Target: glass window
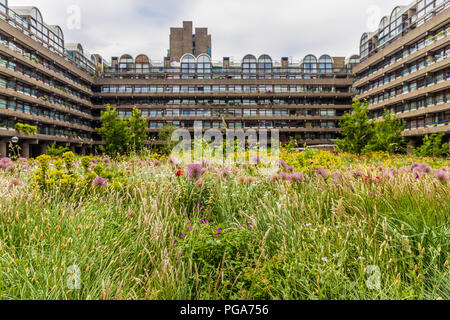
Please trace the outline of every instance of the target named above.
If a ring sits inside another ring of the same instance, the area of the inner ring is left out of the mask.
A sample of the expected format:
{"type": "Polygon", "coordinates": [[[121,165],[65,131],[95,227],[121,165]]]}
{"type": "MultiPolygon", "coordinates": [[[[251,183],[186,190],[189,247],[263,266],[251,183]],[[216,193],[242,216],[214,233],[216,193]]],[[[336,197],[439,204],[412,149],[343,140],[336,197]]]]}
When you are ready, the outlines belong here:
{"type": "Polygon", "coordinates": [[[242,64],[242,72],[245,73],[256,73],[256,69],[257,63],[256,57],[252,55],[248,55],[244,57],[242,64]]]}

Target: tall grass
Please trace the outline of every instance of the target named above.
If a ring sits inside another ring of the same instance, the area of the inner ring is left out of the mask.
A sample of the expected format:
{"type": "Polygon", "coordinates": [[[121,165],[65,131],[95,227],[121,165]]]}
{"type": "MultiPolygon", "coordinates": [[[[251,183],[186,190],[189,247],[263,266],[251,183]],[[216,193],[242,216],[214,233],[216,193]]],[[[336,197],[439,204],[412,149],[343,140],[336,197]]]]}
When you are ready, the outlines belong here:
{"type": "Polygon", "coordinates": [[[176,177],[171,166],[144,162],[110,162],[104,166],[126,171],[125,183],[116,184],[110,180],[107,188],[87,188],[79,186],[68,190],[55,185],[44,190],[32,181],[33,171],[0,172],[0,299],[420,299],[450,299],[449,238],[448,218],[450,210],[449,183],[439,181],[431,174],[417,178],[408,168],[376,180],[371,167],[359,165],[371,179],[353,177],[352,170],[343,167],[333,170],[340,175],[326,179],[305,168],[305,182],[273,181],[259,167],[234,168],[230,177],[221,177],[220,168],[208,168],[203,175],[204,186],[198,187],[184,175],[176,177]],[[70,289],[69,284],[77,267],[79,271],[81,289],[70,289]],[[367,284],[375,278],[370,266],[379,267],[379,286],[374,288],[367,284]],[[22,179],[23,184],[11,185],[13,177],[22,179]],[[244,177],[254,176],[255,181],[245,181],[244,177]]]}

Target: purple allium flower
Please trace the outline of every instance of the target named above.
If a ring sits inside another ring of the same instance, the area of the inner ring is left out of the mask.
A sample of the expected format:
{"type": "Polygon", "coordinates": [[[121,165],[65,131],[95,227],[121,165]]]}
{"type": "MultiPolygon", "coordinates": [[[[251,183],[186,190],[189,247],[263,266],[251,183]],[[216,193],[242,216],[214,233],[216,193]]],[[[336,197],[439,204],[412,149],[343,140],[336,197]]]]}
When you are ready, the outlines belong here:
{"type": "Polygon", "coordinates": [[[185,238],[185,235],[183,234],[180,235],[181,238],[185,238]]]}
{"type": "Polygon", "coordinates": [[[9,183],[9,188],[11,189],[17,187],[21,187],[23,184],[22,180],[18,178],[12,178],[9,183]]]}
{"type": "Polygon", "coordinates": [[[305,181],[304,175],[300,172],[295,172],[297,173],[294,173],[289,176],[289,180],[294,183],[300,183],[305,181]]]}
{"type": "Polygon", "coordinates": [[[203,173],[202,169],[204,168],[201,165],[197,164],[191,164],[187,166],[188,174],[188,178],[191,180],[197,180],[201,178],[203,173]]]}
{"type": "Polygon", "coordinates": [[[422,167],[422,171],[423,173],[428,175],[433,173],[433,169],[428,164],[422,167]]]}
{"type": "Polygon", "coordinates": [[[291,176],[287,173],[282,173],[279,175],[279,179],[283,181],[290,181],[291,176]]]}
{"type": "Polygon", "coordinates": [[[230,177],[231,175],[231,171],[228,169],[224,169],[222,170],[221,171],[220,176],[222,179],[226,179],[230,177]]]}
{"type": "Polygon", "coordinates": [[[449,181],[449,174],[447,172],[440,169],[439,170],[435,172],[435,178],[442,183],[447,183],[445,182],[449,181]]]}
{"type": "Polygon", "coordinates": [[[222,229],[218,228],[220,229],[217,229],[218,232],[222,232],[222,229]]]}
{"type": "Polygon", "coordinates": [[[6,172],[9,173],[14,173],[16,170],[16,165],[13,163],[11,163],[7,165],[5,169],[6,172]]]}
{"type": "Polygon", "coordinates": [[[219,237],[219,234],[216,234],[213,236],[218,237],[219,237]]]}
{"type": "Polygon", "coordinates": [[[96,177],[93,181],[92,183],[93,187],[106,188],[108,185],[108,183],[106,179],[101,177],[96,177]]]}
{"type": "Polygon", "coordinates": [[[286,172],[290,173],[294,173],[296,169],[294,166],[289,166],[286,168],[286,172]]]}
{"type": "Polygon", "coordinates": [[[196,181],[194,187],[198,189],[199,189],[203,188],[206,184],[203,180],[199,179],[201,180],[196,181]]]}
{"type": "Polygon", "coordinates": [[[353,172],[353,177],[356,178],[360,178],[365,176],[364,172],[361,170],[357,170],[353,172]]]}
{"type": "Polygon", "coordinates": [[[252,226],[254,225],[250,222],[248,222],[249,227],[250,226],[252,226]]]}
{"type": "Polygon", "coordinates": [[[278,163],[277,162],[279,168],[287,168],[288,165],[287,164],[284,160],[279,160],[278,163]]]}
{"type": "Polygon", "coordinates": [[[173,245],[176,245],[177,243],[177,241],[174,241],[173,245]]]}
{"type": "Polygon", "coordinates": [[[278,175],[272,175],[270,178],[270,182],[276,182],[280,180],[280,176],[278,175]]]}
{"type": "Polygon", "coordinates": [[[321,168],[317,168],[316,170],[316,174],[324,178],[325,179],[327,179],[330,175],[325,169],[321,168]]]}

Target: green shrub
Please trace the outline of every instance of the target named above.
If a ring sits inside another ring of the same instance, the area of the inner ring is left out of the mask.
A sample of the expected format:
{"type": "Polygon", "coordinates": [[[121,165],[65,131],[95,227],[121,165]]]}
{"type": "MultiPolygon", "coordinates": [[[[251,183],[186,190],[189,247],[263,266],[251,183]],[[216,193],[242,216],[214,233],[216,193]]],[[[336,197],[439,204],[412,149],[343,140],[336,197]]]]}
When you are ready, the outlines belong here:
{"type": "Polygon", "coordinates": [[[423,145],[414,150],[414,151],[417,156],[428,157],[433,156],[437,157],[441,156],[445,156],[449,154],[449,150],[450,144],[449,142],[443,143],[442,140],[446,133],[441,133],[439,134],[434,134],[430,136],[426,135],[423,139],[423,145]]]}
{"type": "Polygon", "coordinates": [[[58,147],[57,148],[55,144],[48,146],[46,154],[50,156],[60,157],[61,156],[66,152],[67,152],[70,150],[68,146],[67,145],[64,147],[62,146],[58,147]]]}

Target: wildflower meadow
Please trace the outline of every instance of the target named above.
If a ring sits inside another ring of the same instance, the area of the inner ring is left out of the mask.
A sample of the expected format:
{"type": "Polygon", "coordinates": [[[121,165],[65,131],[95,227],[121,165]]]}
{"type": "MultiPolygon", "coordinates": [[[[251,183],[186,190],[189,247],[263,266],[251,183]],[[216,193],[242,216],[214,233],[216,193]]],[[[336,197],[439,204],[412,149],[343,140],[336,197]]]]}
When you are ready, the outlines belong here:
{"type": "Polygon", "coordinates": [[[0,159],[0,299],[125,299],[200,300],[399,299],[450,299],[449,247],[450,177],[449,161],[442,158],[425,158],[375,153],[360,156],[309,149],[303,152],[283,150],[274,170],[269,170],[260,157],[248,155],[249,162],[228,167],[206,159],[193,163],[184,163],[158,154],[112,159],[107,156],[80,157],[68,152],[60,157],[41,156],[36,159],[0,159]]]}

